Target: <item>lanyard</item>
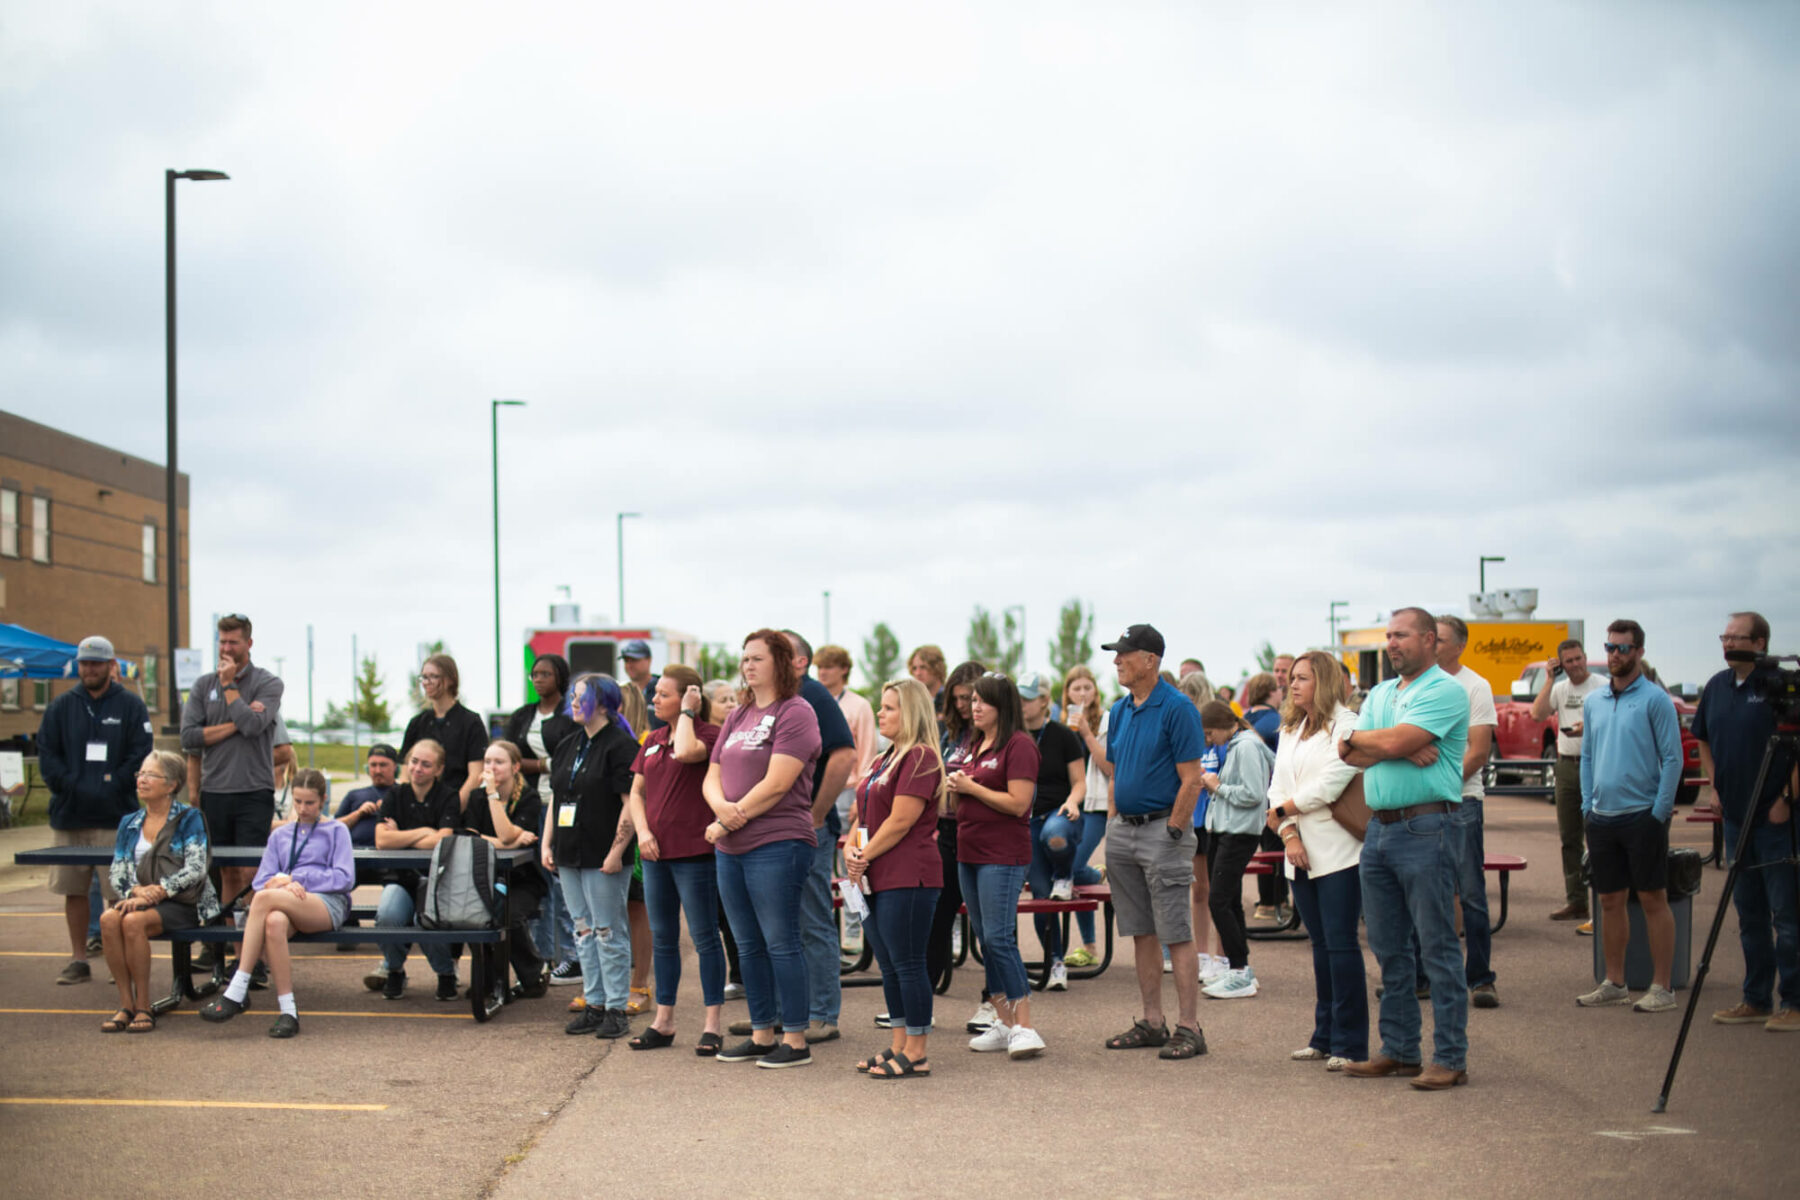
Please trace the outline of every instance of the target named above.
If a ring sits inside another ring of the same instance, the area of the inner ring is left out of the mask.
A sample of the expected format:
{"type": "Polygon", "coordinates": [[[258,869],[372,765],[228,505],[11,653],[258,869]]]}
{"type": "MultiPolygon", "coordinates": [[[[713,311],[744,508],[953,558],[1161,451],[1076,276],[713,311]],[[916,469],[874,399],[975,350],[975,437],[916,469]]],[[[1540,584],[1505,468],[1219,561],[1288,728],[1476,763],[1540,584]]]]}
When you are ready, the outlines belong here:
{"type": "Polygon", "coordinates": [[[306,838],[304,842],[300,839],[297,828],[291,842],[291,850],[285,874],[290,875],[305,845],[310,839],[317,827],[317,822],[308,825],[306,838]]]}
{"type": "Polygon", "coordinates": [[[861,787],[860,804],[861,812],[865,826],[868,820],[869,793],[876,778],[882,773],[893,754],[892,746],[883,754],[877,763],[873,765],[863,781],[861,787]]]}
{"type": "Polygon", "coordinates": [[[584,730],[584,738],[583,742],[576,752],[569,776],[571,787],[581,770],[586,756],[593,743],[593,737],[586,735],[584,730]]]}

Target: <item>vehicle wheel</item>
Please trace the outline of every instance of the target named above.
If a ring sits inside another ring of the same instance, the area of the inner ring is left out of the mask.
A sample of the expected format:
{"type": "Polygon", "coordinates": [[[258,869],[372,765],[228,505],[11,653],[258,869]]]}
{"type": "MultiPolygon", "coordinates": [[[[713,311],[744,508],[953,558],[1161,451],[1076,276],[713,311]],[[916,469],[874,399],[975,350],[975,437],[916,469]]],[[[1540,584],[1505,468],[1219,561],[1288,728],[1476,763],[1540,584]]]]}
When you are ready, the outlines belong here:
{"type": "Polygon", "coordinates": [[[1545,761],[1541,773],[1541,785],[1548,788],[1555,789],[1555,769],[1554,765],[1557,758],[1557,747],[1554,735],[1546,737],[1544,746],[1542,750],[1542,756],[1545,761]]]}

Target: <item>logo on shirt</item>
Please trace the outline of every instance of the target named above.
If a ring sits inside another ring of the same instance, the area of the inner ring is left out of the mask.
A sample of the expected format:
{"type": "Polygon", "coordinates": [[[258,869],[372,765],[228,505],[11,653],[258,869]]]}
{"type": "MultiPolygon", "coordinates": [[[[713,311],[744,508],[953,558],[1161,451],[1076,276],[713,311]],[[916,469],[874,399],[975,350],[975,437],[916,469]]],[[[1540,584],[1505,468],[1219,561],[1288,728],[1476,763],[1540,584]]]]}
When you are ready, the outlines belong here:
{"type": "Polygon", "coordinates": [[[734,749],[752,750],[760,748],[766,744],[769,732],[768,728],[760,726],[752,729],[735,731],[726,739],[726,749],[734,749]]]}
{"type": "Polygon", "coordinates": [[[122,720],[115,716],[108,716],[101,719],[101,725],[122,725],[122,720]]]}
{"type": "Polygon", "coordinates": [[[984,760],[977,764],[977,769],[997,769],[999,765],[999,761],[997,757],[984,760]]]}

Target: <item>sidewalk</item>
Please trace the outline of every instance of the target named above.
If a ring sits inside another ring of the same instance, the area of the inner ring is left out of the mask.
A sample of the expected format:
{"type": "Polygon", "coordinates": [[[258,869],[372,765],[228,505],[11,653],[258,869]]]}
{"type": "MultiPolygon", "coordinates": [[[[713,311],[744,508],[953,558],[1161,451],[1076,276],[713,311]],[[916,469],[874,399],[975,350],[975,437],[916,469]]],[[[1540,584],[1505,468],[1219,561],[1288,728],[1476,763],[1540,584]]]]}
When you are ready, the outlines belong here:
{"type": "MultiPolygon", "coordinates": [[[[47,847],[52,844],[52,831],[48,824],[0,829],[0,895],[34,889],[45,889],[48,878],[48,867],[17,866],[13,860],[15,853],[47,847]]],[[[53,898],[44,892],[47,904],[53,898]]]]}

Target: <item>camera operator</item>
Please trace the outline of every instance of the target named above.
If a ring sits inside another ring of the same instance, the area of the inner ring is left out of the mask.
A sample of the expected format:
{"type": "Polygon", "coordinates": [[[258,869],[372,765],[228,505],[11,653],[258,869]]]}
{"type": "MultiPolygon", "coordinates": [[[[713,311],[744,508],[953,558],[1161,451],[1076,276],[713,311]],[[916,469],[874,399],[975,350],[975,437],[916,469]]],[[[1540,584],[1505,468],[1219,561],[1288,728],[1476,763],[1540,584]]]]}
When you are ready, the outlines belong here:
{"type": "Polygon", "coordinates": [[[1770,773],[1760,798],[1751,795],[1779,714],[1749,680],[1759,658],[1768,652],[1770,623],[1757,612],[1732,613],[1720,638],[1728,666],[1706,683],[1690,730],[1697,739],[1702,769],[1712,781],[1713,809],[1723,817],[1724,846],[1735,849],[1747,819],[1753,827],[1734,891],[1746,972],[1740,1003],[1712,1014],[1718,1024],[1762,1024],[1767,1031],[1800,1031],[1800,926],[1792,802],[1779,794],[1795,778],[1794,764],[1770,773]],[[1779,973],[1780,1009],[1772,1013],[1776,980],[1779,973]],[[1756,815],[1758,801],[1767,805],[1765,816],[1756,815]]]}

